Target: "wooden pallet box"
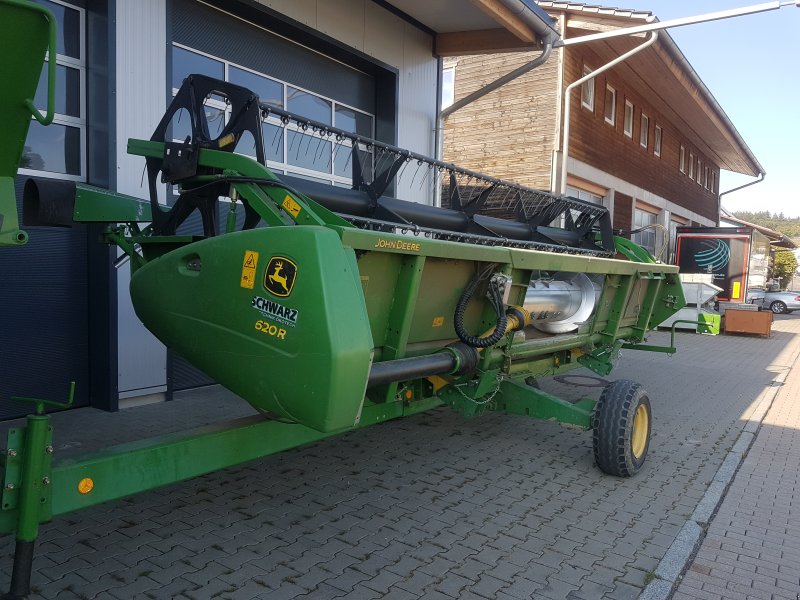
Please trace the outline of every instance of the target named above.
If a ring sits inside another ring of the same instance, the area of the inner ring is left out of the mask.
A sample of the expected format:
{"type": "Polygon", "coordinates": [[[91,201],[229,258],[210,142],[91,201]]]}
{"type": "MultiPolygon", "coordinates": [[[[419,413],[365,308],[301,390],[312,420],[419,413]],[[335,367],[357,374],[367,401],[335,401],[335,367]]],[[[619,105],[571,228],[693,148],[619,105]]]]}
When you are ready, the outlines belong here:
{"type": "Polygon", "coordinates": [[[760,335],[768,337],[771,335],[771,329],[773,321],[773,316],[772,312],[764,311],[741,310],[728,308],[725,312],[725,323],[724,328],[726,333],[747,333],[760,335]]]}

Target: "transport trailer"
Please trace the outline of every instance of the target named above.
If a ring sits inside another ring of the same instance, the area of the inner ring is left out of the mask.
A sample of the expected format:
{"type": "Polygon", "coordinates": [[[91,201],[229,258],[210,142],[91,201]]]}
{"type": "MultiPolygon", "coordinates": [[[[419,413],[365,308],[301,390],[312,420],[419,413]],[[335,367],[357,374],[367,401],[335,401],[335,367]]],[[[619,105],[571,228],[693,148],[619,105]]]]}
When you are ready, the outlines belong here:
{"type": "Polygon", "coordinates": [[[751,288],[765,289],[768,277],[770,260],[770,246],[769,239],[753,227],[678,227],[677,232],[676,261],[682,274],[712,274],[712,283],[722,289],[717,298],[720,301],[743,303],[746,299],[747,290],[751,288]]]}
{"type": "MultiPolygon", "coordinates": [[[[656,262],[645,249],[612,234],[608,212],[604,207],[522,186],[427,157],[262,104],[253,91],[199,74],[186,79],[149,140],[130,139],[127,150],[145,163],[150,197],[141,199],[74,182],[30,178],[24,188],[23,223],[38,226],[102,225],[104,243],[117,245],[131,263],[130,293],[137,316],[160,340],[257,409],[259,415],[179,434],[113,447],[87,457],[60,461],[53,454],[51,423],[46,412],[70,405],[28,397],[34,408],[24,427],[10,429],[4,456],[0,531],[17,534],[10,598],[27,596],[39,524],[59,515],[238,464],[340,433],[446,405],[470,417],[493,411],[549,420],[592,431],[595,462],[602,471],[621,478],[637,474],[646,460],[652,427],[650,400],[642,385],[625,379],[609,383],[598,400],[567,401],[539,390],[535,380],[582,366],[607,376],[621,348],[674,352],[674,346],[647,345],[646,334],[685,305],[677,267],[656,262]],[[278,117],[283,126],[307,136],[295,151],[315,153],[322,141],[334,141],[353,181],[351,190],[273,174],[266,164],[262,123],[278,117]],[[433,207],[433,192],[413,203],[390,196],[395,180],[411,169],[438,190],[448,208],[433,207]],[[211,96],[229,103],[231,114],[223,130],[211,135],[203,104],[211,96]],[[171,131],[180,115],[191,123],[191,134],[176,142],[171,131]],[[159,187],[165,183],[179,193],[170,208],[159,204],[159,187]],[[188,219],[200,214],[201,235],[183,232],[188,219]]],[[[0,227],[0,243],[21,245],[27,239],[12,211],[13,189],[37,83],[54,22],[41,8],[19,0],[0,0],[0,23],[14,23],[29,60],[3,65],[2,79],[15,82],[3,98],[13,110],[3,112],[0,206],[7,214],[0,227]]]]}

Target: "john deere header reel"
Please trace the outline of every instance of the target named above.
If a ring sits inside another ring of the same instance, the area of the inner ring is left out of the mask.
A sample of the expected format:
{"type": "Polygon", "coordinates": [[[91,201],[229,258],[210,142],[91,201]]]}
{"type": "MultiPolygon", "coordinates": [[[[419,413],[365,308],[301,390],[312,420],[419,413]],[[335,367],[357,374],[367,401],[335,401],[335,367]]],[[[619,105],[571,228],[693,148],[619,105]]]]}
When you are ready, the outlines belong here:
{"type": "Polygon", "coordinates": [[[24,468],[6,462],[6,483],[29,491],[3,499],[0,531],[19,531],[17,591],[24,590],[38,524],[53,516],[204,473],[356,428],[446,405],[468,416],[495,411],[546,419],[593,431],[595,461],[602,470],[616,476],[632,476],[644,465],[652,423],[649,399],[638,383],[614,381],[598,400],[564,401],[537,388],[539,378],[583,366],[606,376],[621,348],[675,351],[642,343],[647,332],[685,305],[675,267],[657,263],[644,249],[612,234],[608,212],[601,206],[520,186],[417,154],[263,104],[247,89],[200,75],[188,76],[150,140],[129,140],[128,151],[145,159],[150,197],[144,200],[73,182],[31,179],[25,185],[24,218],[30,225],[106,224],[104,241],[118,245],[132,262],[130,291],[138,318],[165,344],[255,407],[260,416],[188,435],[111,449],[90,459],[49,464],[47,416],[30,416],[25,435],[8,441],[24,468]],[[329,159],[347,167],[352,186],[344,188],[275,173],[267,166],[263,122],[297,133],[287,152],[317,156],[325,143],[334,149],[329,159]],[[205,104],[210,97],[226,102],[226,126],[211,134],[205,104]],[[158,202],[160,185],[167,184],[167,206],[158,202]],[[419,203],[394,198],[417,190],[419,203]],[[178,140],[175,132],[189,122],[190,134],[178,140]]]}
{"type": "Polygon", "coordinates": [[[472,172],[262,104],[252,91],[229,83],[194,74],[187,78],[149,141],[129,140],[129,151],[146,159],[150,196],[147,202],[79,184],[29,180],[25,192],[26,214],[33,224],[45,213],[49,223],[109,221],[107,240],[122,247],[133,262],[131,293],[138,317],[160,340],[267,415],[329,434],[364,424],[365,409],[376,407],[381,415],[401,416],[412,406],[445,403],[469,415],[495,410],[557,420],[594,430],[599,468],[616,475],[632,475],[642,466],[649,438],[650,416],[646,396],[634,385],[606,394],[598,406],[588,400],[574,404],[550,396],[529,385],[537,378],[580,366],[607,374],[620,347],[640,344],[646,332],[684,304],[674,267],[656,263],[644,249],[612,235],[607,211],[601,206],[549,194],[472,172]],[[274,174],[266,165],[262,122],[277,118],[285,128],[303,132],[307,152],[333,139],[339,152],[348,152],[353,185],[347,189],[274,174]],[[423,171],[430,188],[441,181],[446,209],[387,196],[396,176],[415,169],[423,171]],[[226,126],[212,136],[203,103],[212,96],[230,105],[226,126]],[[191,134],[181,141],[172,140],[178,117],[190,120],[191,134]],[[158,202],[159,183],[167,183],[176,197],[169,209],[158,202]],[[604,419],[603,411],[624,411],[624,419],[604,419]],[[194,217],[194,235],[184,233],[194,217]]]}

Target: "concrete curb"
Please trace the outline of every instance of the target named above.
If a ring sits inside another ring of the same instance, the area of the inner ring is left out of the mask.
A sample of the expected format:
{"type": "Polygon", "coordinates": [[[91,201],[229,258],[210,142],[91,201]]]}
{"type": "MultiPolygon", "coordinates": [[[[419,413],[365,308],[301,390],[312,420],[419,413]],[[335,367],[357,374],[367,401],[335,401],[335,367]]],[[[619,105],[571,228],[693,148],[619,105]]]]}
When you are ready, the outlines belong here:
{"type": "Polygon", "coordinates": [[[668,600],[688,567],[704,539],[706,530],[741,464],[754,441],[765,417],[773,403],[778,392],[800,357],[800,350],[796,350],[790,361],[790,365],[777,374],[769,386],[762,391],[755,407],[739,437],[720,466],[714,478],[689,519],[680,531],[655,570],[656,578],[649,583],[639,596],[639,600],[668,600]]]}

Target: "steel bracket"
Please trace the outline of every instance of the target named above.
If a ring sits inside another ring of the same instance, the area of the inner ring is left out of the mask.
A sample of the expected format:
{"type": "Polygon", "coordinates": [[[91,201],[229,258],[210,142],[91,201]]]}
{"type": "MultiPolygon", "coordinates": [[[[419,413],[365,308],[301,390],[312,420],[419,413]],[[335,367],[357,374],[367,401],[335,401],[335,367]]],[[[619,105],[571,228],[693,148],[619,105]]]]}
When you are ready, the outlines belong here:
{"type": "Polygon", "coordinates": [[[611,345],[604,346],[589,353],[583,355],[578,358],[578,362],[598,374],[602,376],[608,375],[613,369],[613,359],[617,357],[618,352],[623,345],[622,340],[618,340],[611,345]]]}

